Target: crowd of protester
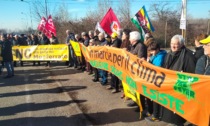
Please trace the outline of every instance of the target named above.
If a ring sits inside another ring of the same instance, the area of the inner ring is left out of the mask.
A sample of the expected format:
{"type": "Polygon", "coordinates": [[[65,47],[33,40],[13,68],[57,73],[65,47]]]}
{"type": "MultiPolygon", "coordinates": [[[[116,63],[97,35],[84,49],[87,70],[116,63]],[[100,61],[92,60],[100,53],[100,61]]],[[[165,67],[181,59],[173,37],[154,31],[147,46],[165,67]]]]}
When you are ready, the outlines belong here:
{"type": "MultiPolygon", "coordinates": [[[[28,35],[22,34],[18,35],[6,34],[1,34],[0,37],[0,46],[1,50],[0,55],[1,56],[3,60],[1,62],[0,71],[0,75],[2,72],[4,67],[6,67],[8,74],[3,78],[10,78],[14,76],[14,67],[17,67],[17,61],[13,61],[12,48],[12,46],[22,46],[39,45],[57,44],[59,43],[57,37],[56,38],[52,32],[51,35],[52,36],[49,40],[43,33],[39,32],[37,35],[33,34],[28,35]]],[[[41,65],[40,61],[33,61],[33,66],[35,66],[37,62],[39,66],[41,65]]],[[[19,62],[20,66],[24,66],[24,62],[20,60],[19,62]]],[[[50,67],[50,61],[47,61],[46,64],[46,66],[50,67]]],[[[21,59],[22,56],[21,55],[17,55],[19,56],[17,57],[21,59]]]]}
{"type": "MultiPolygon", "coordinates": [[[[104,70],[92,67],[90,63],[85,59],[83,55],[81,57],[77,57],[74,52],[73,48],[70,42],[72,40],[80,43],[87,47],[90,46],[109,46],[115,48],[119,48],[123,49],[144,60],[156,66],[176,71],[192,73],[200,74],[205,75],[210,75],[210,36],[202,34],[195,36],[195,51],[192,51],[185,46],[184,38],[180,35],[175,35],[171,38],[170,47],[169,51],[162,50],[151,33],[146,33],[144,37],[144,41],[142,41],[141,34],[137,31],[132,31],[128,29],[124,29],[117,32],[113,32],[110,36],[103,33],[99,33],[98,31],[94,31],[84,32],[76,34],[71,32],[70,30],[66,30],[66,44],[69,49],[69,61],[65,63],[69,67],[73,67],[78,70],[84,71],[93,76],[92,82],[98,82],[108,90],[112,89],[111,93],[116,93],[121,92],[122,94],[121,99],[125,96],[122,91],[122,87],[121,80],[115,75],[104,70]],[[108,81],[108,76],[110,76],[110,81],[108,81]]],[[[54,44],[58,44],[57,38],[52,34],[53,37],[49,40],[44,34],[41,33],[37,35],[33,34],[26,37],[23,35],[17,36],[19,35],[11,36],[10,34],[6,35],[5,34],[1,35],[0,44],[2,48],[1,56],[3,57],[3,62],[7,69],[8,73],[7,78],[14,76],[14,69],[13,65],[16,66],[16,62],[13,63],[11,50],[13,45],[39,45],[54,44]]],[[[142,116],[148,121],[155,122],[160,120],[176,125],[181,126],[187,121],[172,111],[162,106],[140,94],[140,97],[143,111],[142,112],[142,116]]],[[[131,100],[128,104],[129,107],[135,106],[137,107],[136,111],[139,111],[139,108],[136,103],[131,100]]],[[[50,66],[49,60],[45,66],[50,66]]],[[[21,61],[21,66],[23,66],[23,62],[21,61]]],[[[34,66],[36,62],[34,60],[33,64],[34,66]]],[[[40,62],[37,63],[40,65],[40,62]]]]}
{"type": "MultiPolygon", "coordinates": [[[[93,36],[93,31],[89,31],[88,34],[82,31],[81,38],[75,40],[87,46],[108,46],[116,48],[120,48],[125,50],[150,63],[156,66],[161,67],[172,70],[183,72],[193,73],[206,75],[210,75],[210,62],[209,58],[210,54],[210,36],[203,34],[198,35],[194,37],[195,43],[195,51],[188,49],[185,45],[185,41],[182,35],[175,35],[171,38],[170,47],[169,51],[162,50],[151,33],[147,33],[144,37],[144,41],[142,41],[141,34],[137,31],[131,31],[128,29],[124,29],[124,30],[117,32],[112,33],[110,36],[103,33],[97,33],[96,30],[93,36]]],[[[172,111],[152,101],[144,96],[140,94],[140,97],[143,110],[142,114],[145,120],[153,122],[161,120],[172,124],[180,126],[185,124],[186,120],[172,111]]],[[[82,61],[77,60],[73,61],[81,66],[79,67],[82,68],[91,74],[94,73],[93,82],[100,82],[102,86],[109,85],[105,88],[109,90],[114,89],[110,92],[116,93],[121,91],[122,84],[118,77],[111,73],[108,73],[107,71],[91,67],[91,65],[82,57],[82,61]],[[109,84],[107,79],[108,75],[111,78],[109,84]]],[[[140,110],[136,103],[131,100],[130,101],[127,106],[137,106],[136,112],[140,110]]],[[[70,38],[74,40],[73,34],[68,30],[67,38],[70,38]]],[[[69,44],[69,39],[67,39],[67,43],[69,44]]],[[[76,34],[75,38],[80,35],[76,34]]],[[[124,94],[120,97],[123,98],[124,94]]],[[[71,59],[76,59],[75,57],[71,59]]]]}

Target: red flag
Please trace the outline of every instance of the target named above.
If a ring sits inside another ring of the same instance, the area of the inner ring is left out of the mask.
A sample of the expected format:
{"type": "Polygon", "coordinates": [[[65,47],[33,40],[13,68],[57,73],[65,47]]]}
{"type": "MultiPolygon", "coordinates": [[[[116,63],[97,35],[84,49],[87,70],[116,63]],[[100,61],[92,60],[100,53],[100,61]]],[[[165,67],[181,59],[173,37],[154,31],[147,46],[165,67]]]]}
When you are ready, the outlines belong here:
{"type": "Polygon", "coordinates": [[[55,34],[53,35],[56,36],[56,29],[53,22],[51,15],[49,15],[47,22],[45,27],[48,32],[48,33],[50,36],[51,39],[51,33],[55,34]]]}
{"type": "Polygon", "coordinates": [[[110,35],[113,33],[111,32],[117,32],[118,29],[120,29],[120,24],[117,18],[112,9],[113,8],[110,8],[100,23],[101,26],[104,30],[106,32],[110,35]]]}
{"type": "Polygon", "coordinates": [[[51,34],[49,34],[49,32],[46,28],[47,21],[43,16],[42,18],[39,25],[38,26],[38,30],[39,30],[43,33],[49,38],[50,38],[51,34]]]}
{"type": "Polygon", "coordinates": [[[43,17],[42,18],[40,24],[38,26],[38,30],[39,30],[45,34],[45,35],[49,38],[53,37],[51,35],[52,32],[56,37],[56,29],[53,22],[51,15],[50,15],[47,20],[43,17]]]}
{"type": "Polygon", "coordinates": [[[43,16],[38,26],[38,30],[39,30],[44,33],[45,30],[46,32],[45,28],[47,21],[43,16]]]}

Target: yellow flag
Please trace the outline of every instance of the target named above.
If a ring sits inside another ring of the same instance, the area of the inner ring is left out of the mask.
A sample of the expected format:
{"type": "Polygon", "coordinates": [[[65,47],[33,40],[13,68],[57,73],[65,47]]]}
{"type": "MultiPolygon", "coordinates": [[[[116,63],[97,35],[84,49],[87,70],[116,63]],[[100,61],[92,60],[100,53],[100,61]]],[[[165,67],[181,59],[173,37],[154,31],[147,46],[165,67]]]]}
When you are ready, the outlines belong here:
{"type": "Polygon", "coordinates": [[[140,94],[135,90],[128,86],[128,84],[126,84],[126,83],[122,81],[123,88],[125,96],[126,97],[130,98],[135,102],[137,103],[140,108],[140,113],[142,110],[142,106],[140,100],[140,94]]]}
{"type": "Polygon", "coordinates": [[[74,41],[70,40],[70,42],[76,55],[77,56],[81,56],[81,52],[79,43],[74,41]]]}

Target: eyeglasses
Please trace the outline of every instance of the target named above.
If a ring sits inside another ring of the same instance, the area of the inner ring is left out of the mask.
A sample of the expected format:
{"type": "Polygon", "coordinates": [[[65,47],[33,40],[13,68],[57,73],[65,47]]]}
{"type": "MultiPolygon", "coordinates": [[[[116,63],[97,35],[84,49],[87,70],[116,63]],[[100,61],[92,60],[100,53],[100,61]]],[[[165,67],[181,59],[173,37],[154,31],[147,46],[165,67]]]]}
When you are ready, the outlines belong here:
{"type": "Polygon", "coordinates": [[[205,44],[202,46],[208,46],[209,48],[210,44],[205,44]]]}

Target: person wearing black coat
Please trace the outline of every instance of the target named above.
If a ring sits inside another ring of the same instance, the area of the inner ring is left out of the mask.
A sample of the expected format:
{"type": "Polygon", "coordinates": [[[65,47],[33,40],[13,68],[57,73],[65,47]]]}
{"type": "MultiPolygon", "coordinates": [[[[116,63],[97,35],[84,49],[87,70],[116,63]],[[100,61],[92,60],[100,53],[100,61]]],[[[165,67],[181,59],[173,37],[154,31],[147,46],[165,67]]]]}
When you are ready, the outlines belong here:
{"type": "Polygon", "coordinates": [[[210,75],[210,35],[209,37],[200,41],[203,45],[204,50],[204,54],[206,55],[204,55],[200,58],[198,60],[196,65],[195,72],[196,74],[209,75],[210,75]]]}
{"type": "Polygon", "coordinates": [[[202,56],[204,55],[204,51],[203,46],[200,42],[200,40],[207,38],[207,35],[205,34],[199,34],[199,35],[195,37],[195,49],[194,56],[195,54],[196,61],[202,56]]]}
{"type": "MultiPolygon", "coordinates": [[[[33,34],[31,34],[32,42],[31,44],[34,45],[39,45],[39,40],[37,35],[33,34]]],[[[37,65],[36,64],[36,61],[34,61],[33,62],[33,66],[37,65]]],[[[38,66],[40,66],[40,64],[41,66],[40,61],[37,61],[38,62],[38,66]]]]}
{"type": "MultiPolygon", "coordinates": [[[[147,58],[147,48],[141,40],[141,36],[139,32],[137,31],[134,31],[130,32],[129,40],[131,44],[131,46],[130,53],[131,53],[139,58],[144,59],[146,60],[147,58]]],[[[146,105],[148,100],[146,100],[146,97],[141,94],[140,95],[140,100],[142,107],[142,117],[145,117],[149,115],[147,114],[148,112],[146,105]]],[[[130,107],[132,106],[136,106],[137,104],[133,101],[129,103],[126,105],[130,107]]],[[[135,110],[138,111],[140,110],[139,107],[135,110]]]]}
{"type": "MultiPolygon", "coordinates": [[[[172,70],[182,72],[194,73],[196,62],[196,60],[194,56],[192,51],[188,49],[184,46],[184,40],[182,36],[180,35],[176,35],[172,37],[171,42],[171,49],[166,56],[164,62],[163,67],[172,70]]],[[[176,125],[180,126],[184,125],[184,124],[186,120],[184,119],[180,116],[176,114],[172,111],[162,106],[162,117],[161,115],[162,121],[163,121],[176,125]]]]}
{"type": "MultiPolygon", "coordinates": [[[[7,76],[3,77],[5,78],[9,78],[14,76],[14,69],[13,62],[12,47],[12,42],[8,40],[6,35],[3,35],[2,38],[2,46],[1,55],[3,59],[3,61],[7,70],[7,76]]],[[[0,71],[2,71],[3,68],[2,67],[0,71]]]]}
{"type": "MultiPolygon", "coordinates": [[[[107,89],[115,89],[111,91],[113,92],[111,93],[116,93],[120,91],[119,89],[119,85],[120,81],[118,77],[116,75],[112,74],[110,74],[111,76],[111,80],[110,84],[111,82],[110,86],[107,87],[107,89]]],[[[114,31],[111,35],[111,41],[110,45],[111,47],[120,48],[122,42],[121,39],[118,38],[118,34],[115,32],[114,31]]]]}
{"type": "MultiPolygon", "coordinates": [[[[50,41],[44,33],[43,32],[40,40],[40,44],[42,45],[46,45],[50,44],[50,41]]],[[[47,61],[46,66],[46,67],[50,67],[50,61],[47,61]]]]}

